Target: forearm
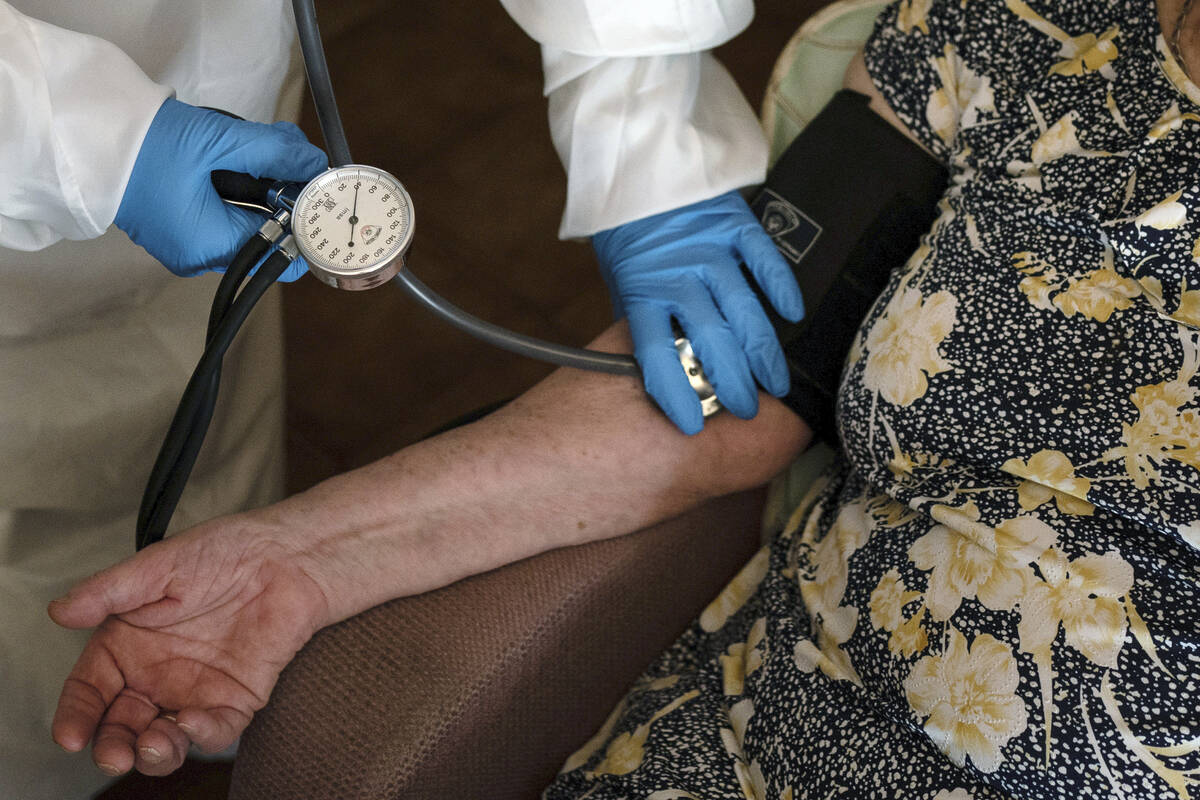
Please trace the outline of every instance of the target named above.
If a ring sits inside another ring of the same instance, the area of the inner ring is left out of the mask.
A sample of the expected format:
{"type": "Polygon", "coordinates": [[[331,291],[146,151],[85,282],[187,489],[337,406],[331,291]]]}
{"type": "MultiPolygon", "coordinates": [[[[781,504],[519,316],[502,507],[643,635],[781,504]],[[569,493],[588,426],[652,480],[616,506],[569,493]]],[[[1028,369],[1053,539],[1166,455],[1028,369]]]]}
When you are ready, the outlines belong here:
{"type": "MultiPolygon", "coordinates": [[[[550,549],[625,534],[684,511],[704,499],[760,484],[782,469],[810,440],[807,427],[773,398],[762,394],[760,414],[746,422],[726,413],[712,420],[699,436],[685,437],[649,402],[636,379],[561,369],[505,408],[476,423],[413,446],[376,463],[325,482],[289,500],[250,515],[252,523],[285,540],[326,596],[329,624],[394,597],[419,593],[550,549]]],[[[592,345],[603,350],[628,350],[624,325],[605,334],[592,345]]]]}

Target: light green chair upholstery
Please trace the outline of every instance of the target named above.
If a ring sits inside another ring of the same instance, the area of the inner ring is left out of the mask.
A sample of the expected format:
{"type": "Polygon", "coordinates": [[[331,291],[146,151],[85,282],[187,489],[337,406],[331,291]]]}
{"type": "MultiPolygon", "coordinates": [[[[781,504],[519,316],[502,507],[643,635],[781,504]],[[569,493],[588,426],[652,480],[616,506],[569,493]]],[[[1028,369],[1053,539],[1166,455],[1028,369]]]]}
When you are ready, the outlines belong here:
{"type": "Polygon", "coordinates": [[[761,120],[770,144],[770,164],[774,162],[795,137],[841,87],[844,73],[852,58],[869,36],[875,19],[889,0],[839,0],[814,15],[801,26],[789,41],[777,61],[765,93],[761,111],[761,120]]]}

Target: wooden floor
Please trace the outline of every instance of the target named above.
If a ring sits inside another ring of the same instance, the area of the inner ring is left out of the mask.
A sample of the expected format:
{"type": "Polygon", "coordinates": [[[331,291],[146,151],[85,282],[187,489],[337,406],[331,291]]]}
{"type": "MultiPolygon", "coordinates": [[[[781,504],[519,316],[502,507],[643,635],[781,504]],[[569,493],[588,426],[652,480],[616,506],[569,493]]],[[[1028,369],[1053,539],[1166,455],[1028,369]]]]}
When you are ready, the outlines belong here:
{"type": "MultiPolygon", "coordinates": [[[[404,181],[416,205],[416,236],[408,264],[421,281],[469,312],[527,334],[576,345],[585,343],[611,321],[606,293],[587,244],[556,240],[565,190],[562,170],[549,138],[538,48],[507,16],[498,2],[457,0],[317,0],[317,8],[339,103],[355,160],[384,168],[404,181]]],[[[390,286],[363,293],[337,292],[308,277],[283,288],[287,338],[289,487],[294,491],[398,449],[456,417],[488,403],[516,395],[547,373],[550,368],[479,344],[433,318],[390,286]]],[[[717,53],[757,107],[774,61],[793,31],[823,0],[760,0],[752,27],[717,53]]],[[[99,796],[105,800],[210,800],[227,795],[229,765],[193,762],[183,776],[163,779],[129,777],[99,796]]],[[[316,143],[321,139],[310,104],[300,125],[316,143]]]]}

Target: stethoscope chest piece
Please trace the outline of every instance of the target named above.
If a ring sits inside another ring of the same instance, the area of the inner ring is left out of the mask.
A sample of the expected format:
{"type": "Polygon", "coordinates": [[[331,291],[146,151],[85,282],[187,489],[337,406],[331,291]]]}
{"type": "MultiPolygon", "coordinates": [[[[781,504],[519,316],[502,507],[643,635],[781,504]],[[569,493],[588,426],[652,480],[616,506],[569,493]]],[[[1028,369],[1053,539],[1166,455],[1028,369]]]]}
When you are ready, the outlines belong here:
{"type": "Polygon", "coordinates": [[[409,194],[395,177],[378,168],[352,164],[331,169],[315,177],[302,189],[293,209],[292,229],[297,245],[311,272],[322,282],[339,289],[363,290],[382,285],[403,269],[407,251],[412,242],[414,227],[414,208],[409,194]]]}
{"type": "Polygon", "coordinates": [[[676,350],[689,382],[701,403],[702,414],[704,418],[712,417],[723,408],[716,396],[714,388],[703,371],[702,365],[696,356],[689,340],[682,336],[677,336],[674,342],[676,350]]]}

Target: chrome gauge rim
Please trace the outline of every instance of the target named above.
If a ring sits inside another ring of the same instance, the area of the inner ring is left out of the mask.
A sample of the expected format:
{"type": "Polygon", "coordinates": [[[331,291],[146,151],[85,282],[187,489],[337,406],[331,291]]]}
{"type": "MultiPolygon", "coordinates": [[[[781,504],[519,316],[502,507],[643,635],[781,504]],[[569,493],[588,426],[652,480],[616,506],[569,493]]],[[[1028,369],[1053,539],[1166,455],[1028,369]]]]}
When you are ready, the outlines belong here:
{"type": "Polygon", "coordinates": [[[292,228],[296,242],[312,273],[321,281],[337,288],[356,290],[372,288],[386,282],[403,268],[405,255],[412,241],[414,226],[413,204],[409,195],[398,179],[383,170],[365,165],[348,165],[331,169],[317,176],[304,187],[295,205],[292,228]]]}

